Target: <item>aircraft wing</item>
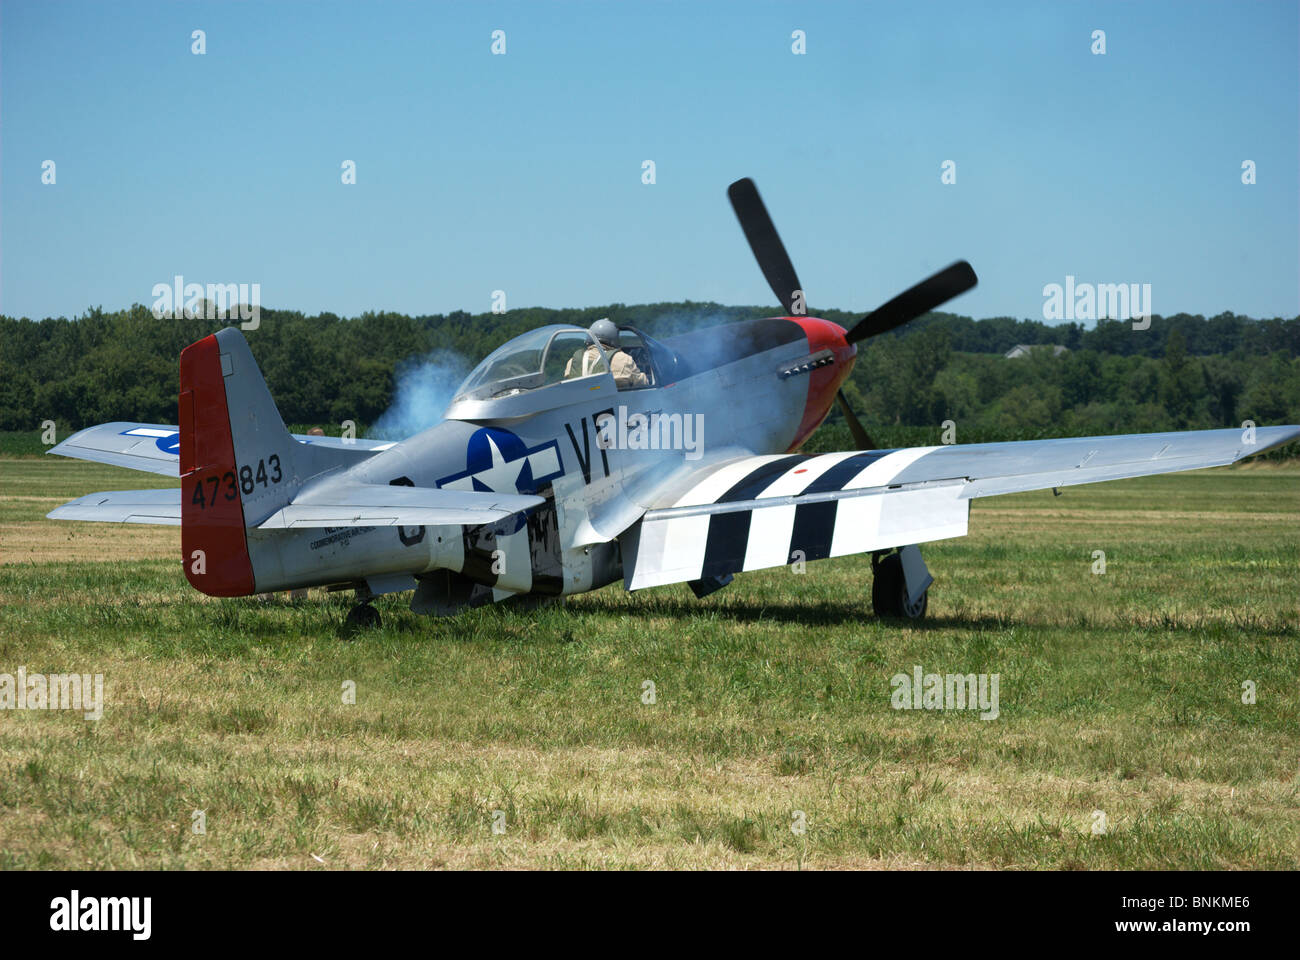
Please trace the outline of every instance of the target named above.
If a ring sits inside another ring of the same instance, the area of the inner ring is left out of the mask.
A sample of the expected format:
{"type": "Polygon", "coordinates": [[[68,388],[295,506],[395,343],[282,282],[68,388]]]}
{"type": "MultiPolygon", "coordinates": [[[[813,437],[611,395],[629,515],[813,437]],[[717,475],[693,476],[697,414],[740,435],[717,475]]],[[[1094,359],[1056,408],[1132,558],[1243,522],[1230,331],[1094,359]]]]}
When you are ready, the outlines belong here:
{"type": "MultiPolygon", "coordinates": [[[[50,449],[48,453],[175,477],[179,477],[179,429],[170,425],[123,422],[112,422],[83,429],[50,449]]],[[[393,442],[365,439],[345,440],[341,438],[294,434],[294,438],[304,443],[329,448],[370,453],[391,447],[393,442]]]]}
{"type": "Polygon", "coordinates": [[[1239,428],[1229,429],[943,446],[928,449],[928,454],[899,472],[893,483],[907,483],[923,480],[933,473],[955,474],[969,480],[963,496],[972,498],[1204,468],[1229,464],[1299,438],[1300,426],[1256,427],[1252,438],[1239,428]]]}
{"type": "Polygon", "coordinates": [[[623,538],[625,580],[629,590],[811,560],[890,548],[966,535],[971,498],[1225,465],[1300,437],[1300,426],[1258,427],[1252,437],[1238,429],[960,445],[828,454],[742,457],[701,469],[669,488],[623,538]]]}
{"type": "Polygon", "coordinates": [[[51,519],[109,522],[179,525],[181,521],[181,488],[128,491],[113,491],[88,494],[54,509],[46,516],[51,519]]]}
{"type": "Polygon", "coordinates": [[[308,527],[346,527],[442,525],[475,525],[492,523],[544,503],[543,498],[537,496],[348,482],[336,482],[318,492],[305,494],[256,525],[259,529],[292,529],[308,527]]]}

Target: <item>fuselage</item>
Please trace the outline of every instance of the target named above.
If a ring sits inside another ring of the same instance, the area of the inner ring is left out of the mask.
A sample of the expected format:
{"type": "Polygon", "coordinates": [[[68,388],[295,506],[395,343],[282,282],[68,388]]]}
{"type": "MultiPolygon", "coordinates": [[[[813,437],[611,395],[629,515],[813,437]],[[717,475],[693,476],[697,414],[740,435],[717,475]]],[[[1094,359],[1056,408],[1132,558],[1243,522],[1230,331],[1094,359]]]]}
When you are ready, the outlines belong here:
{"type": "Polygon", "coordinates": [[[477,528],[376,527],[294,531],[248,531],[250,548],[257,552],[259,591],[368,579],[377,583],[446,568],[499,591],[553,595],[583,592],[610,583],[622,575],[617,538],[663,492],[709,463],[752,454],[781,454],[797,450],[826,416],[857,355],[837,324],[808,316],[742,321],[664,340],[655,360],[658,382],[649,387],[620,390],[610,374],[545,386],[499,407],[462,404],[475,418],[459,416],[456,402],[440,423],[317,484],[342,481],[537,494],[547,501],[524,517],[477,528]]]}

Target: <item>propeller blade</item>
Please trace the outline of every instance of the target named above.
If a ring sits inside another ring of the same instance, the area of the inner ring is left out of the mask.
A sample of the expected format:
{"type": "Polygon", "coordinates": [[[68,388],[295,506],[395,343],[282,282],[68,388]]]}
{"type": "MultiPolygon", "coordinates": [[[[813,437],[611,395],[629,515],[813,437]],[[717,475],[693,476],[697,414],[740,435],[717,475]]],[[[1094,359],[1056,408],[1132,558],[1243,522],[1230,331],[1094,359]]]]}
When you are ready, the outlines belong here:
{"type": "Polygon", "coordinates": [[[728,189],[728,196],[745,236],[770,287],[788,315],[805,315],[807,311],[802,289],[790,259],[753,181],[747,177],[731,184],[728,189]]]}
{"type": "Polygon", "coordinates": [[[974,287],[979,280],[968,262],[963,260],[956,262],[900,294],[860,320],[846,335],[847,342],[852,343],[887,332],[930,311],[956,296],[974,287]]]}
{"type": "Polygon", "coordinates": [[[842,389],[837,392],[836,400],[844,416],[858,450],[871,450],[876,449],[874,443],[852,410],[847,398],[842,389]]]}

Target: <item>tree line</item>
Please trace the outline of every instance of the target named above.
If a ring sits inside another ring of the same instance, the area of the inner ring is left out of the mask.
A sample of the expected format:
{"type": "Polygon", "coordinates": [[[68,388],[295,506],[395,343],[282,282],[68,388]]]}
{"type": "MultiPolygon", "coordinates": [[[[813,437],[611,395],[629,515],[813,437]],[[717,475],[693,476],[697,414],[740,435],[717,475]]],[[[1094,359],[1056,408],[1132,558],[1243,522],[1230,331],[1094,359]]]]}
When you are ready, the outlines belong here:
{"type": "MultiPolygon", "coordinates": [[[[951,419],[965,432],[958,439],[997,439],[1235,426],[1248,419],[1261,425],[1300,422],[1300,318],[1258,320],[1233,314],[1152,316],[1148,330],[1134,330],[1130,322],[1100,320],[1095,326],[935,313],[860,345],[858,361],[846,391],[864,422],[885,427],[930,427],[951,419]],[[1002,355],[1017,344],[1066,346],[1059,356],[1048,348],[1014,360],[1002,355]]],[[[373,423],[389,406],[399,372],[434,353],[470,368],[506,339],[548,322],[588,325],[604,315],[659,337],[714,324],[772,315],[772,309],[685,302],[567,309],[527,308],[500,314],[455,313],[421,316],[371,311],[352,318],[262,308],[258,328],[245,334],[286,422],[293,424],[373,423]]],[[[142,305],[119,311],[92,309],[79,317],[34,320],[0,316],[0,430],[36,430],[44,420],[55,420],[63,431],[111,420],[175,423],[178,355],[185,346],[221,327],[221,320],[156,318],[142,305]]],[[[819,314],[847,327],[858,317],[839,310],[819,314]]]]}

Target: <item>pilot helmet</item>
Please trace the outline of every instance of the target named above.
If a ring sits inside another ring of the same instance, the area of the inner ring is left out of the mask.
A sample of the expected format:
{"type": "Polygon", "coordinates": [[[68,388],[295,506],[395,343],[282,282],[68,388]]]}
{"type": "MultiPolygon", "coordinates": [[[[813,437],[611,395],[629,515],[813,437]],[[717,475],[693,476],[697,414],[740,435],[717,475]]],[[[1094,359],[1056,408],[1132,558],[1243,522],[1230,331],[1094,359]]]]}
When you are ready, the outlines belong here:
{"type": "Polygon", "coordinates": [[[617,325],[607,318],[602,318],[593,323],[589,329],[590,334],[601,344],[608,347],[617,347],[619,333],[617,325]]]}

